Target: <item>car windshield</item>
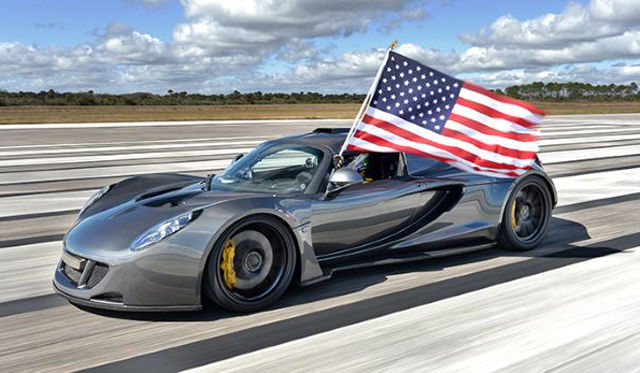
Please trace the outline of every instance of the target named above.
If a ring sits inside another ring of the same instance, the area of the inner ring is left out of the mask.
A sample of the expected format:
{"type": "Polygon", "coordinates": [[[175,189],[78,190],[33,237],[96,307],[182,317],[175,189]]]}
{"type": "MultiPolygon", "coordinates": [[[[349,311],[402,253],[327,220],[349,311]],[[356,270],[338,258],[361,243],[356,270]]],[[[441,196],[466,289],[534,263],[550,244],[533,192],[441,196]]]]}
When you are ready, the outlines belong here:
{"type": "Polygon", "coordinates": [[[313,178],[323,157],[323,151],[311,147],[293,144],[277,145],[262,144],[249,153],[230,165],[227,169],[214,177],[211,182],[211,189],[231,191],[276,193],[283,194],[299,194],[305,192],[313,178]]]}

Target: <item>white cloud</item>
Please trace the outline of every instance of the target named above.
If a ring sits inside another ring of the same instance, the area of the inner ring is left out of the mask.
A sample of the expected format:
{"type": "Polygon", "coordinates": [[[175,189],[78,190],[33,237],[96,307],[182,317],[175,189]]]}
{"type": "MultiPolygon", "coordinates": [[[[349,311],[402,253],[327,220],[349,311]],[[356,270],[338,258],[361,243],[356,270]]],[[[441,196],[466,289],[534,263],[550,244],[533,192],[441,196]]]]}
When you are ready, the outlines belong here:
{"type": "MultiPolygon", "coordinates": [[[[354,33],[393,27],[401,22],[422,21],[430,15],[414,0],[233,0],[181,0],[186,19],[173,27],[171,40],[164,41],[154,36],[118,23],[110,24],[93,42],[69,48],[24,45],[19,43],[0,43],[0,88],[17,89],[89,89],[112,91],[153,90],[228,91],[233,88],[269,91],[306,90],[364,92],[383,56],[382,50],[359,50],[333,56],[330,47],[318,48],[318,38],[347,38],[354,33]],[[282,65],[292,67],[284,72],[265,74],[265,64],[273,63],[274,58],[282,65]]],[[[640,78],[640,0],[592,0],[586,5],[570,2],[561,13],[543,15],[527,20],[519,20],[507,14],[474,34],[465,34],[458,37],[469,46],[459,50],[443,51],[406,43],[397,48],[399,52],[448,73],[470,77],[479,83],[493,87],[534,80],[577,80],[592,79],[599,82],[625,82],[640,78]],[[602,67],[617,61],[629,63],[618,66],[602,67]]],[[[166,0],[126,0],[151,7],[166,4],[166,0]]]]}

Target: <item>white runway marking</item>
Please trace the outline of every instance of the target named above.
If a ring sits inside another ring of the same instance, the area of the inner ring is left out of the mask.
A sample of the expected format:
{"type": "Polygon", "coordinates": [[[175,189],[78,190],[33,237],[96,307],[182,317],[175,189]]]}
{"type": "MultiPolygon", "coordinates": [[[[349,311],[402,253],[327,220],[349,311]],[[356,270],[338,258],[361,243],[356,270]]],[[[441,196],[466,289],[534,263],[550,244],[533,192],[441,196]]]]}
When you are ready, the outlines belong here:
{"type": "Polygon", "coordinates": [[[26,159],[0,160],[0,167],[53,164],[66,164],[90,162],[110,161],[121,160],[128,160],[158,158],[185,157],[202,157],[218,155],[234,155],[251,151],[253,148],[248,148],[224,149],[218,149],[194,151],[153,152],[147,153],[118,154],[110,155],[84,156],[58,157],[32,158],[26,159]]]}
{"type": "Polygon", "coordinates": [[[603,158],[627,156],[636,155],[640,155],[640,145],[629,145],[627,146],[622,146],[593,149],[576,150],[558,151],[543,153],[539,155],[544,165],[545,164],[551,164],[563,162],[596,159],[603,158]]]}
{"type": "Polygon", "coordinates": [[[226,141],[224,142],[196,142],[172,144],[140,145],[118,146],[95,146],[79,148],[74,148],[38,150],[4,151],[0,151],[0,157],[35,155],[57,154],[76,153],[120,152],[120,154],[140,150],[180,149],[187,150],[193,148],[230,148],[238,146],[255,146],[265,141],[226,141]]]}
{"type": "Polygon", "coordinates": [[[0,124],[0,130],[35,130],[58,129],[80,129],[103,128],[122,128],[151,127],[179,126],[228,125],[244,125],[249,126],[257,124],[263,125],[298,125],[301,123],[334,123],[337,125],[348,125],[351,120],[321,119],[307,119],[285,120],[276,119],[274,120],[231,120],[209,121],[174,121],[126,122],[100,123],[70,123],[48,124],[0,124]]]}
{"type": "Polygon", "coordinates": [[[25,183],[51,181],[70,180],[81,180],[91,178],[116,177],[123,176],[165,172],[176,172],[180,173],[207,170],[214,172],[226,168],[230,163],[232,159],[227,159],[204,161],[177,162],[150,164],[143,164],[128,166],[90,167],[66,170],[36,171],[29,171],[0,173],[0,185],[19,183],[25,183]]]}

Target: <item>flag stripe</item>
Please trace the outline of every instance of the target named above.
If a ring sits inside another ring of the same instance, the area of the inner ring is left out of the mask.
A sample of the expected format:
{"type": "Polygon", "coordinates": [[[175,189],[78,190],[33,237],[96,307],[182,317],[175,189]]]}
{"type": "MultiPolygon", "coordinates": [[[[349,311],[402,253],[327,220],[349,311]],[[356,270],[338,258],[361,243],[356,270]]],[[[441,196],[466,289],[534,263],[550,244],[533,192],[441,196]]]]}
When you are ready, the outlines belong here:
{"type": "Polygon", "coordinates": [[[496,177],[517,177],[523,174],[525,170],[516,170],[512,171],[496,170],[490,168],[478,166],[451,155],[453,158],[445,157],[442,151],[430,152],[423,147],[419,148],[409,145],[403,145],[403,141],[396,139],[388,140],[382,137],[364,131],[358,130],[355,134],[353,141],[355,145],[349,145],[350,149],[368,149],[372,143],[385,145],[407,153],[422,155],[437,159],[469,172],[479,172],[496,177]]]}
{"type": "MultiPolygon", "coordinates": [[[[528,167],[531,161],[526,159],[514,159],[513,157],[497,154],[492,151],[479,148],[473,144],[456,138],[445,136],[421,127],[405,120],[392,114],[379,110],[373,108],[369,108],[366,113],[367,116],[396,126],[402,129],[410,132],[415,136],[433,146],[446,146],[452,148],[456,148],[473,154],[473,155],[486,160],[498,163],[510,164],[519,167],[528,167]]],[[[363,118],[364,124],[369,122],[363,118]]]]}
{"type": "Polygon", "coordinates": [[[447,147],[451,152],[453,148],[465,152],[466,159],[478,157],[478,158],[497,163],[507,164],[519,167],[528,167],[532,160],[525,160],[517,159],[488,151],[477,147],[473,144],[439,134],[421,127],[389,113],[369,108],[362,122],[372,124],[369,120],[380,120],[380,126],[384,126],[384,122],[411,133],[412,139],[414,138],[419,142],[421,141],[426,144],[443,148],[447,147]],[[473,156],[466,156],[467,153],[473,154],[473,156]]]}
{"type": "Polygon", "coordinates": [[[524,142],[515,140],[508,137],[498,136],[494,136],[483,133],[472,128],[459,123],[451,119],[447,123],[445,129],[453,130],[464,134],[470,137],[481,141],[488,144],[499,145],[517,150],[526,151],[537,152],[539,149],[537,142],[524,142]]]}
{"type": "Polygon", "coordinates": [[[541,123],[544,118],[520,106],[502,102],[474,91],[462,87],[459,96],[465,99],[482,104],[493,109],[515,117],[522,118],[537,125],[541,123]]]}
{"type": "Polygon", "coordinates": [[[448,126],[443,129],[442,135],[470,143],[484,150],[505,156],[525,160],[534,158],[536,153],[531,151],[524,151],[513,149],[495,144],[488,144],[468,136],[463,133],[450,129],[448,126]]]}
{"type": "Polygon", "coordinates": [[[453,121],[479,132],[483,133],[487,135],[513,139],[517,141],[526,143],[527,142],[535,143],[537,140],[537,136],[527,133],[507,132],[499,130],[485,124],[472,119],[465,116],[456,114],[454,108],[454,112],[449,116],[449,121],[453,121]]]}
{"type": "Polygon", "coordinates": [[[492,118],[465,106],[459,105],[455,105],[452,111],[452,114],[456,114],[471,119],[484,125],[505,133],[526,134],[530,135],[536,132],[533,128],[529,129],[503,119],[498,119],[492,118]]]}
{"type": "Polygon", "coordinates": [[[493,99],[498,101],[515,105],[522,107],[529,111],[542,117],[546,116],[545,112],[526,102],[508,97],[500,95],[478,86],[466,82],[463,83],[463,88],[468,89],[489,97],[493,99]]]}
{"type": "Polygon", "coordinates": [[[471,101],[462,97],[458,97],[456,104],[461,105],[474,110],[487,116],[496,119],[503,119],[510,122],[515,123],[523,127],[528,128],[535,126],[536,124],[522,118],[512,116],[496,110],[492,108],[474,101],[471,101]]]}
{"type": "MultiPolygon", "coordinates": [[[[482,157],[459,147],[451,146],[429,140],[410,131],[405,128],[399,127],[391,123],[365,115],[363,122],[382,129],[397,136],[414,143],[426,145],[446,152],[450,154],[454,154],[459,158],[475,164],[481,166],[494,169],[500,169],[513,170],[527,166],[531,163],[526,163],[519,167],[518,165],[496,162],[482,157]]],[[[514,163],[524,163],[519,160],[513,159],[509,159],[514,163]]],[[[412,124],[408,126],[416,126],[412,124]]]]}

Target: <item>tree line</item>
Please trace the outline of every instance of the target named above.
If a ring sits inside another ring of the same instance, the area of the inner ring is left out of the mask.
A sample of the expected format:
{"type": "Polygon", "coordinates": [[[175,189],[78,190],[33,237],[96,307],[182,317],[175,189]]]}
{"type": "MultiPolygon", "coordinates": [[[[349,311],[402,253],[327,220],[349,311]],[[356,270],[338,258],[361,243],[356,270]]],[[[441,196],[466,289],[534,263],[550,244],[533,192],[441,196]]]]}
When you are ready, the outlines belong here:
{"type": "Polygon", "coordinates": [[[259,92],[243,93],[236,91],[229,94],[211,94],[189,93],[185,91],[177,92],[170,90],[165,94],[158,94],[143,92],[120,94],[95,93],[91,90],[86,92],[58,92],[52,89],[48,91],[34,92],[25,91],[11,92],[0,90],[0,106],[35,105],[76,105],[85,106],[102,105],[107,106],[114,105],[139,106],[148,105],[222,105],[245,104],[295,104],[318,103],[361,103],[366,96],[362,94],[324,94],[313,92],[283,93],[265,93],[259,92]]]}
{"type": "Polygon", "coordinates": [[[587,83],[570,82],[562,83],[551,82],[549,83],[536,82],[526,85],[516,85],[508,87],[504,91],[498,90],[496,91],[518,99],[542,101],[586,101],[590,102],[615,101],[633,101],[640,100],[640,94],[638,85],[634,82],[627,85],[618,85],[614,84],[604,85],[594,85],[587,83]]]}
{"type": "MultiPolygon", "coordinates": [[[[258,92],[242,93],[237,91],[227,94],[211,94],[189,93],[185,91],[177,92],[170,90],[165,94],[157,94],[144,92],[121,94],[115,94],[95,93],[91,90],[84,92],[58,92],[52,89],[48,91],[33,92],[27,91],[11,92],[4,90],[0,90],[0,106],[41,105],[59,105],[99,106],[122,105],[128,106],[141,105],[205,105],[264,104],[351,103],[361,103],[366,95],[349,93],[335,94],[323,94],[315,92],[280,93],[268,93],[258,92]]],[[[520,99],[539,101],[569,101],[573,102],[586,101],[590,102],[601,101],[640,101],[640,93],[638,85],[634,82],[627,85],[596,85],[574,82],[560,83],[552,82],[548,83],[536,82],[531,84],[510,86],[503,90],[498,88],[495,92],[520,99]]]]}

